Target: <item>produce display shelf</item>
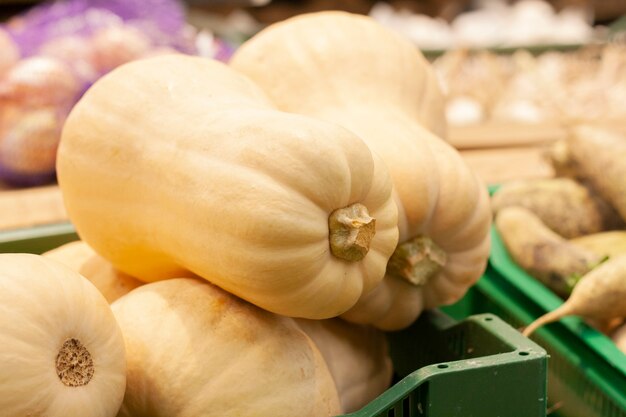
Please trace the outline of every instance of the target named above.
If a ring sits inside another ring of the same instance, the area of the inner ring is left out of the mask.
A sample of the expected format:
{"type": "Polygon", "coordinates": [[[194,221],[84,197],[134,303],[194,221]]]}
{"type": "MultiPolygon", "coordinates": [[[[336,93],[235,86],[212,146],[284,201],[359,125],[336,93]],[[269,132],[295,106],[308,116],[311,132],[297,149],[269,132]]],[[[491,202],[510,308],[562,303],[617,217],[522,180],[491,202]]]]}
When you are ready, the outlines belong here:
{"type": "MultiPolygon", "coordinates": [[[[467,315],[454,319],[439,310],[428,311],[408,329],[388,334],[390,351],[396,375],[396,383],[379,397],[359,411],[343,417],[415,417],[419,416],[438,417],[546,417],[546,386],[547,356],[546,351],[493,314],[476,314],[467,308],[467,315]]],[[[40,253],[78,238],[70,224],[58,224],[0,233],[0,253],[13,252],[40,253]]],[[[472,297],[473,289],[467,296],[472,297]]]]}
{"type": "MultiPolygon", "coordinates": [[[[626,357],[608,337],[595,330],[578,317],[568,317],[558,322],[546,325],[535,332],[531,338],[548,351],[550,359],[548,363],[548,403],[553,411],[549,416],[574,417],[626,417],[626,357]]],[[[471,313],[489,312],[497,315],[514,327],[522,328],[546,312],[556,309],[563,301],[541,283],[522,270],[510,257],[495,227],[492,230],[492,246],[489,264],[486,273],[464,299],[452,306],[444,309],[451,316],[459,318],[471,313]]]]}
{"type": "Polygon", "coordinates": [[[481,53],[487,51],[495,54],[506,55],[510,55],[520,50],[524,50],[534,55],[539,55],[548,52],[567,52],[576,51],[585,47],[602,45],[604,42],[596,42],[587,44],[577,43],[557,43],[530,45],[500,46],[461,48],[463,47],[448,49],[430,49],[422,48],[420,49],[423,55],[429,60],[433,60],[455,49],[465,49],[470,53],[481,53]]]}

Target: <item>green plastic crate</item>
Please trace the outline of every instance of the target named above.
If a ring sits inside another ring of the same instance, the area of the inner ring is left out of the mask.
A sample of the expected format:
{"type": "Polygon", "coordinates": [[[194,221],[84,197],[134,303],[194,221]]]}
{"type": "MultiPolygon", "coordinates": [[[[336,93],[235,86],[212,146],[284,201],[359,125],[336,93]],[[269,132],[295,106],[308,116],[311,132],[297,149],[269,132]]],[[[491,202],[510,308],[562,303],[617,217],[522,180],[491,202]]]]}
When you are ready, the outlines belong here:
{"type": "MultiPolygon", "coordinates": [[[[548,398],[550,406],[554,411],[550,416],[575,417],[626,417],[626,357],[609,338],[595,330],[577,317],[570,317],[545,326],[535,332],[532,339],[547,350],[550,357],[548,372],[548,398]]],[[[471,313],[492,312],[516,328],[525,326],[544,313],[556,309],[563,301],[541,283],[529,275],[513,262],[496,230],[492,227],[492,247],[489,265],[485,274],[470,293],[460,302],[444,310],[457,319],[471,313]]]]}
{"type": "MultiPolygon", "coordinates": [[[[499,318],[492,314],[475,315],[471,310],[458,322],[440,311],[436,310],[425,313],[414,325],[404,331],[389,333],[389,344],[397,381],[392,387],[361,410],[344,417],[415,417],[419,416],[438,417],[546,417],[546,380],[547,358],[545,350],[522,335],[499,318]]],[[[78,238],[70,224],[62,224],[0,233],[0,252],[23,252],[40,253],[78,238]]]]}

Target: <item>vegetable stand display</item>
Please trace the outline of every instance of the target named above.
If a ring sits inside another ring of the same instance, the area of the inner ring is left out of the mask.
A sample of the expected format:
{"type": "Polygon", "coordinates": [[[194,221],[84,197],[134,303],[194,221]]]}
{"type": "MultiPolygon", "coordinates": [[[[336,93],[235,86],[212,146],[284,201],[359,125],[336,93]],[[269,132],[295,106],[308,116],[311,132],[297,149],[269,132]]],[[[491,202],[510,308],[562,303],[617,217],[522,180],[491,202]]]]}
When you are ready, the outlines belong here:
{"type": "MultiPolygon", "coordinates": [[[[427,312],[412,326],[404,331],[389,333],[390,351],[396,373],[397,381],[392,387],[361,410],[345,416],[355,417],[402,416],[459,417],[544,417],[546,413],[546,379],[547,357],[545,350],[523,336],[496,316],[489,314],[472,315],[480,308],[469,302],[463,302],[466,315],[456,314],[457,321],[437,310],[427,312]]],[[[60,224],[0,233],[0,252],[24,252],[41,253],[78,238],[71,224],[60,224]]],[[[478,297],[472,289],[467,297],[478,297]]]]}
{"type": "MultiPolygon", "coordinates": [[[[548,372],[548,400],[554,416],[581,417],[626,417],[626,357],[609,338],[589,326],[578,317],[568,317],[556,323],[550,324],[538,330],[530,337],[547,350],[550,357],[548,372]]],[[[512,261],[497,231],[492,228],[492,251],[487,271],[471,292],[460,302],[444,310],[455,318],[464,317],[467,313],[488,312],[496,314],[510,324],[517,327],[526,326],[536,318],[560,306],[563,301],[541,283],[526,273],[512,261]]]]}

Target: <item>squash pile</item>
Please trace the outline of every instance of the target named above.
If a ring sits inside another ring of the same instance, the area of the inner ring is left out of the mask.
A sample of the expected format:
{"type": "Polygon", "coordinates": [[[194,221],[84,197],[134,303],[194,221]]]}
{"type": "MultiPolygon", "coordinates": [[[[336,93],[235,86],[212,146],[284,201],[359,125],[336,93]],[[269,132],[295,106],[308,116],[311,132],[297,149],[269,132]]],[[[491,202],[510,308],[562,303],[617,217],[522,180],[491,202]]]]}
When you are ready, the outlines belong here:
{"type": "MultiPolygon", "coordinates": [[[[228,65],[198,57],[172,55],[140,60],[115,69],[92,86],[71,112],[64,127],[57,157],[58,180],[69,215],[82,241],[45,253],[40,262],[63,263],[84,276],[83,285],[98,288],[111,304],[106,313],[116,320],[124,340],[126,365],[124,398],[117,398],[108,416],[159,417],[297,416],[324,417],[358,410],[385,390],[391,382],[392,368],[383,331],[407,327],[426,309],[457,301],[482,274],[488,257],[491,214],[486,188],[445,140],[443,100],[430,66],[411,44],[366,17],[337,12],[306,14],[269,27],[247,42],[228,65]]],[[[34,408],[14,413],[9,417],[40,412],[34,408]]],[[[7,392],[0,383],[0,399],[7,392]]],[[[94,356],[95,376],[99,365],[94,356]]]]}

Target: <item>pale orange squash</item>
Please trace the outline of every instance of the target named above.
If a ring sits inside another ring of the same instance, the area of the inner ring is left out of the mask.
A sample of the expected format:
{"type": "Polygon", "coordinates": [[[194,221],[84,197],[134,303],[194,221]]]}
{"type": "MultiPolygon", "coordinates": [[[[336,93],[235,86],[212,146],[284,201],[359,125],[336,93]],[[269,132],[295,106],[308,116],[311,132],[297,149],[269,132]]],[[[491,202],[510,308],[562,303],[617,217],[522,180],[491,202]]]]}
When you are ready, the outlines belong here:
{"type": "Polygon", "coordinates": [[[56,261],[37,255],[21,254],[0,254],[0,416],[5,417],[115,417],[122,403],[126,381],[126,365],[124,343],[121,331],[107,302],[94,286],[76,272],[56,261]]]}
{"type": "Polygon", "coordinates": [[[75,106],[64,127],[57,159],[58,179],[67,211],[81,238],[118,269],[148,282],[188,274],[187,270],[260,307],[284,315],[317,319],[337,316],[352,307],[364,293],[376,286],[383,278],[387,262],[397,243],[397,211],[391,194],[392,184],[386,168],[357,135],[333,123],[277,111],[256,85],[224,64],[199,57],[169,55],[127,63],[100,79],[75,106]]]}
{"type": "Polygon", "coordinates": [[[336,384],[343,413],[350,413],[359,410],[380,395],[390,386],[393,372],[392,362],[388,352],[387,340],[384,333],[372,326],[351,323],[337,318],[325,320],[318,320],[296,319],[296,323],[315,343],[322,355],[336,384]]]}
{"type": "Polygon", "coordinates": [[[358,134],[386,163],[393,179],[399,212],[400,244],[391,260],[385,281],[361,299],[357,305],[342,317],[360,323],[372,323],[383,329],[391,330],[408,326],[423,309],[453,303],[462,297],[470,286],[477,281],[485,269],[490,248],[489,231],[491,216],[487,189],[456,151],[439,137],[445,129],[440,93],[429,65],[413,45],[368,17],[341,12],[321,12],[302,15],[271,25],[243,44],[234,55],[230,65],[259,84],[281,110],[312,116],[341,125],[358,134]]]}
{"type": "Polygon", "coordinates": [[[142,284],[142,282],[126,274],[117,270],[106,260],[99,255],[83,241],[75,241],[66,244],[44,253],[43,256],[60,262],[78,272],[92,283],[104,296],[110,304],[114,301],[142,284]]]}
{"type": "Polygon", "coordinates": [[[180,278],[151,283],[135,289],[111,305],[124,335],[128,367],[128,379],[125,397],[118,417],[326,417],[340,415],[338,395],[332,378],[321,354],[309,337],[300,330],[293,319],[272,314],[243,301],[206,282],[185,278],[180,278]]]}

